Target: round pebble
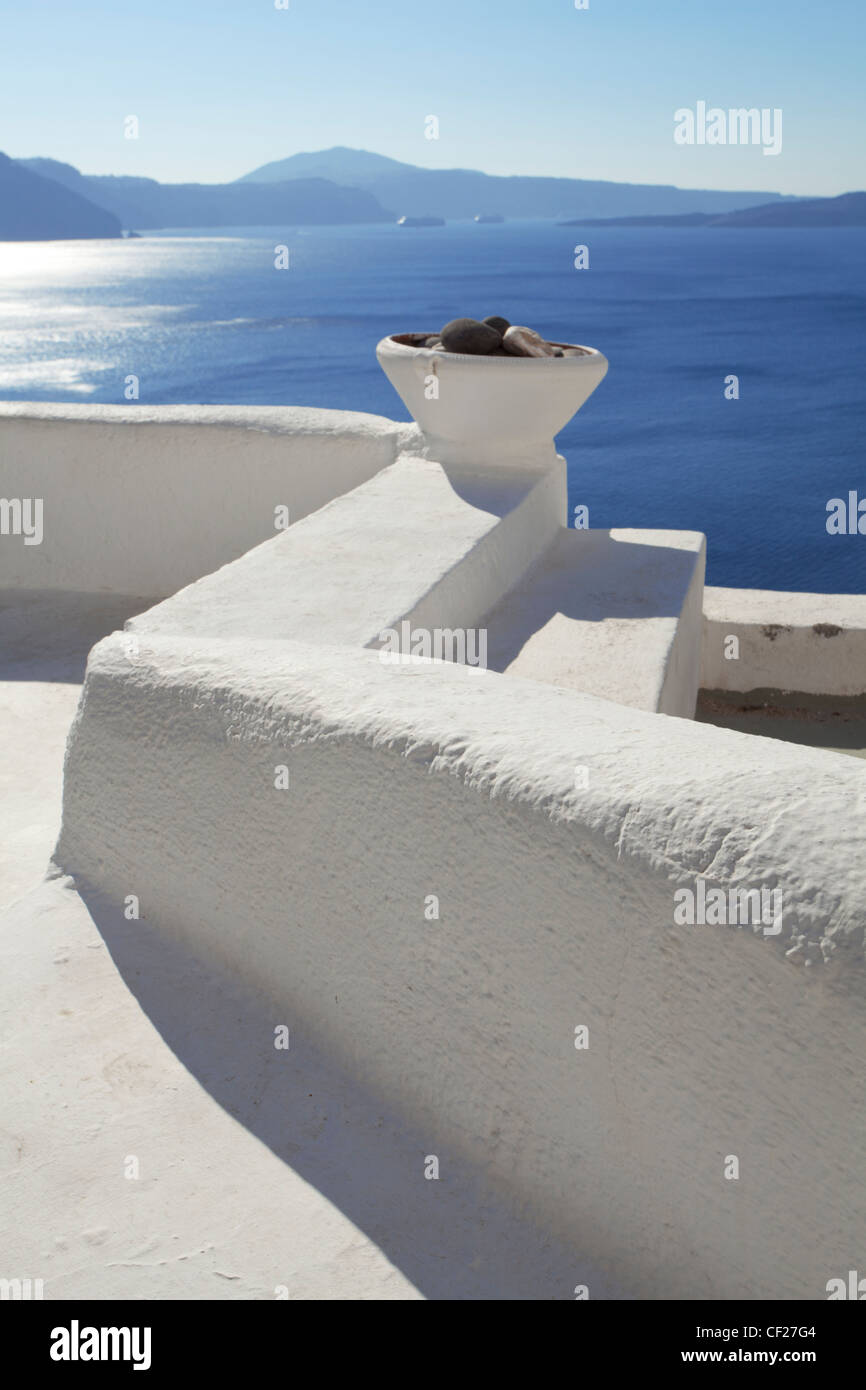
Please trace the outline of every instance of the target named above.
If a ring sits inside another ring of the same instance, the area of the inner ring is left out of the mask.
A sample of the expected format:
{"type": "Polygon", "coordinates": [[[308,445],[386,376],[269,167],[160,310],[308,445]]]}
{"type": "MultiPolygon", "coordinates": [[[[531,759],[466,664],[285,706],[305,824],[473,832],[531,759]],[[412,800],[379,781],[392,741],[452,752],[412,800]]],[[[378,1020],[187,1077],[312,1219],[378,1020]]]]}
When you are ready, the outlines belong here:
{"type": "Polygon", "coordinates": [[[502,334],[493,327],[480,321],[468,318],[458,318],[447,323],[443,328],[440,335],[442,345],[449,352],[474,355],[488,355],[503,343],[502,334]]]}

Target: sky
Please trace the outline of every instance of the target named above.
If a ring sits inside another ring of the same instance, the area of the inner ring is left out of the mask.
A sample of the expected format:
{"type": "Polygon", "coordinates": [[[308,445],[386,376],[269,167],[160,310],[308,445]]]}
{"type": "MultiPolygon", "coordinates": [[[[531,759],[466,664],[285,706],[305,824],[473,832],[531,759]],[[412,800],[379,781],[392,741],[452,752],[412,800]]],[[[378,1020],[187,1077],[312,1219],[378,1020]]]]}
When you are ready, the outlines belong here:
{"type": "Polygon", "coordinates": [[[866,0],[590,0],[583,10],[572,0],[112,0],[51,4],[0,0],[0,150],[13,157],[44,156],[67,161],[86,173],[142,174],[168,182],[225,182],[289,154],[347,144],[425,166],[740,190],[825,195],[866,188],[866,0]],[[742,106],[782,110],[782,150],[767,156],[760,145],[677,145],[673,112],[701,102],[724,109],[742,106]],[[129,115],[138,118],[138,138],[125,136],[129,115]],[[438,139],[427,139],[430,115],[438,120],[438,139]]]}

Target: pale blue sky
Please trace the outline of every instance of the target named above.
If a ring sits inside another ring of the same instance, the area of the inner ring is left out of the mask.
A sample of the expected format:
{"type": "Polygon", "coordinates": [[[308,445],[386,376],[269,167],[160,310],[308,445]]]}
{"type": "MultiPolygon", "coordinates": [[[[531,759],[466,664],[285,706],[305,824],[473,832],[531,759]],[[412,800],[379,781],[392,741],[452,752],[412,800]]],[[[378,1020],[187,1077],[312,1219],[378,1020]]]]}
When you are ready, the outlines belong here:
{"type": "Polygon", "coordinates": [[[866,186],[866,0],[589,0],[589,10],[576,11],[573,0],[290,0],[286,11],[269,0],[80,0],[53,4],[0,0],[0,150],[15,157],[41,155],[68,161],[88,173],[136,173],[171,181],[224,181],[292,153],[340,144],[361,147],[422,165],[725,188],[831,195],[866,186]],[[783,109],[783,147],[775,158],[752,146],[677,146],[672,139],[674,110],[700,101],[723,107],[751,106],[783,109]],[[140,121],[138,141],[123,138],[123,119],[134,113],[140,121]],[[440,119],[440,140],[424,139],[424,120],[432,113],[440,119]]]}

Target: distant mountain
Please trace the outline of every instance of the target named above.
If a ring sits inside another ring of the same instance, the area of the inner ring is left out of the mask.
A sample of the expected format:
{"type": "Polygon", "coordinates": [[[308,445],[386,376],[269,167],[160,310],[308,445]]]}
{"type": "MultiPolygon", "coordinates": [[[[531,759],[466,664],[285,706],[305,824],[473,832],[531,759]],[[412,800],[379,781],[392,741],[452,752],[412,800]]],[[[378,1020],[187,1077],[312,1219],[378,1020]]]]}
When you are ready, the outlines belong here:
{"type": "Polygon", "coordinates": [[[532,218],[609,217],[639,215],[665,215],[694,212],[721,213],[781,199],[781,195],[765,192],[743,193],[680,189],[673,186],[631,184],[576,179],[527,176],[494,176],[466,169],[439,170],[421,168],[366,151],[337,147],[323,152],[298,154],[265,165],[237,180],[243,186],[309,177],[313,173],[370,192],[384,205],[408,216],[435,214],[449,218],[470,218],[491,208],[508,218],[532,218]]]}
{"type": "Polygon", "coordinates": [[[645,227],[653,226],[770,227],[829,227],[866,226],[866,192],[852,192],[832,198],[801,200],[742,208],[734,212],[720,215],[697,213],[679,216],[629,217],[594,219],[584,218],[570,219],[562,224],[573,226],[622,226],[645,227]]]}
{"type": "Polygon", "coordinates": [[[73,166],[48,159],[35,158],[18,161],[19,168],[52,180],[80,196],[86,196],[118,218],[124,228],[140,230],[170,227],[213,227],[263,225],[335,225],[394,221],[396,215],[382,207],[371,193],[316,177],[266,184],[162,184],[151,178],[83,175],[73,166]]]}
{"type": "Polygon", "coordinates": [[[59,183],[33,172],[5,155],[0,153],[0,241],[73,239],[82,238],[115,238],[121,236],[121,223],[112,213],[59,183]]]}
{"type": "Polygon", "coordinates": [[[280,182],[291,179],[319,177],[349,186],[360,186],[359,179],[371,180],[392,173],[409,170],[416,167],[376,153],[344,147],[335,147],[326,151],[298,154],[267,164],[235,182],[280,182]]]}

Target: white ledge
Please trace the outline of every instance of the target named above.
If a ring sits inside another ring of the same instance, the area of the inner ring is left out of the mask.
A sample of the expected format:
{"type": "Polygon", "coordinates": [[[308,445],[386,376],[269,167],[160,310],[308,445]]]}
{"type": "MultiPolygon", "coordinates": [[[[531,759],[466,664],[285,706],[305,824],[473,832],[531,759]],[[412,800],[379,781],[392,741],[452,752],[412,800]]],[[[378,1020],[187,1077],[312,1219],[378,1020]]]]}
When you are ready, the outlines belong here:
{"type": "Polygon", "coordinates": [[[704,595],[704,626],[701,683],[705,689],[740,692],[769,688],[817,695],[852,696],[866,693],[866,596],[785,592],[708,587],[704,595]]]}

